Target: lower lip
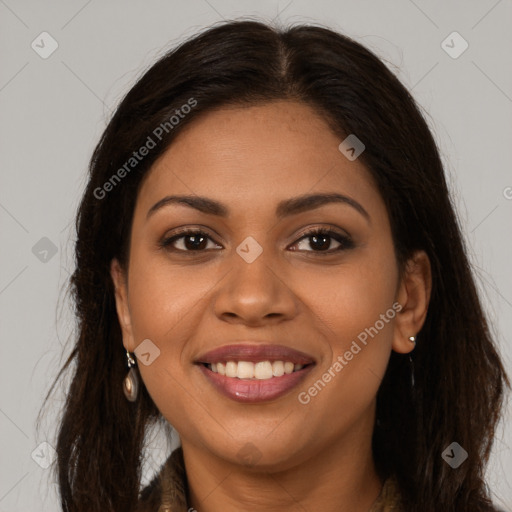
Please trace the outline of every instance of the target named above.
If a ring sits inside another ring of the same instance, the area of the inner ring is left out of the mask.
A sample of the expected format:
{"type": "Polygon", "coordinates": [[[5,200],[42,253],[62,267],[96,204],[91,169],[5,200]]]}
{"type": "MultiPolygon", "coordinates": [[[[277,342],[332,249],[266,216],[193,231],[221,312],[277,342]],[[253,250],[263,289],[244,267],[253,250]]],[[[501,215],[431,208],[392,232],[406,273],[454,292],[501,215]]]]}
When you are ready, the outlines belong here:
{"type": "Polygon", "coordinates": [[[228,377],[219,374],[210,370],[202,364],[199,365],[200,370],[219,392],[231,399],[239,402],[252,403],[268,401],[276,399],[286,394],[300,383],[315,365],[311,364],[298,371],[278,377],[274,377],[265,380],[253,379],[243,379],[228,377]]]}

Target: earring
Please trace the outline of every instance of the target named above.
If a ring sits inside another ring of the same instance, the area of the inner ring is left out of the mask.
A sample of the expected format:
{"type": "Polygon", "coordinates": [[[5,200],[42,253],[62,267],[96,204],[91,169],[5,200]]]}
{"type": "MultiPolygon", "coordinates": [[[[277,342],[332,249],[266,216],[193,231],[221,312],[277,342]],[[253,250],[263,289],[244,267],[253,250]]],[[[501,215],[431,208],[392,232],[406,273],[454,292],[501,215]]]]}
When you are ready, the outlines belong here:
{"type": "MultiPolygon", "coordinates": [[[[411,376],[411,385],[413,389],[415,386],[414,366],[414,364],[411,355],[409,354],[408,358],[409,360],[411,376]]],[[[414,346],[413,349],[415,348],[416,344],[416,337],[414,336],[410,336],[409,339],[414,346]]]]}
{"type": "Polygon", "coordinates": [[[126,351],[127,362],[129,371],[125,378],[123,382],[123,390],[125,395],[128,400],[132,402],[136,401],[138,395],[139,385],[139,379],[135,367],[135,361],[129,351],[126,351]]]}

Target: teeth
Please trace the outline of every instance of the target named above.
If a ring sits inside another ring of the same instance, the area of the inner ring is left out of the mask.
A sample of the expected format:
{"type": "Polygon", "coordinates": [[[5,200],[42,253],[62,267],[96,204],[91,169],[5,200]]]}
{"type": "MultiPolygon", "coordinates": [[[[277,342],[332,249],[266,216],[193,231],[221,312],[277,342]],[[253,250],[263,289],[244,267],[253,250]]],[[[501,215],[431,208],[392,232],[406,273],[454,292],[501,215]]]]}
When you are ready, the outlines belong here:
{"type": "Polygon", "coordinates": [[[294,364],[290,362],[285,362],[284,365],[284,370],[285,374],[290,374],[293,372],[294,368],[294,364]]]}
{"type": "Polygon", "coordinates": [[[273,376],[278,377],[284,375],[284,365],[283,361],[274,361],[272,364],[273,376]]]}
{"type": "Polygon", "coordinates": [[[254,373],[254,362],[239,361],[237,367],[237,377],[240,379],[244,379],[254,378],[255,374],[254,373]]]}
{"type": "Polygon", "coordinates": [[[238,365],[236,362],[232,361],[228,361],[226,364],[226,371],[225,375],[228,377],[237,377],[237,369],[238,365]]]}
{"type": "Polygon", "coordinates": [[[254,378],[263,380],[273,378],[273,373],[272,364],[268,361],[262,361],[264,362],[259,362],[255,364],[254,371],[254,378]]]}
{"type": "Polygon", "coordinates": [[[228,361],[225,363],[220,362],[208,364],[208,368],[213,372],[233,378],[267,380],[274,377],[278,377],[298,371],[302,369],[304,365],[294,363],[287,361],[262,361],[254,363],[247,361],[228,361]]]}

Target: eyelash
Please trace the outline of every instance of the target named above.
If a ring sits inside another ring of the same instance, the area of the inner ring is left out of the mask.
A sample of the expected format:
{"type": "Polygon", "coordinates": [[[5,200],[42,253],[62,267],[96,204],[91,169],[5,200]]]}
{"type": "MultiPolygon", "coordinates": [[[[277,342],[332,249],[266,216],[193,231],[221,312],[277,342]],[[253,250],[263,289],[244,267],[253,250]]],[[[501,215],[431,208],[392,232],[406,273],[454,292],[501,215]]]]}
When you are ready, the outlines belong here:
{"type": "MultiPolygon", "coordinates": [[[[301,234],[299,239],[295,243],[313,236],[323,236],[331,238],[340,243],[340,247],[324,251],[314,251],[316,250],[304,251],[320,254],[331,254],[345,250],[352,249],[355,245],[350,237],[328,228],[312,228],[301,234]]],[[[172,248],[171,246],[175,241],[188,236],[200,235],[212,240],[210,236],[202,230],[186,228],[171,236],[163,239],[159,244],[160,248],[168,250],[172,252],[185,253],[198,253],[205,252],[209,249],[195,250],[185,250],[172,248]]],[[[303,252],[299,250],[298,252],[303,252]]]]}

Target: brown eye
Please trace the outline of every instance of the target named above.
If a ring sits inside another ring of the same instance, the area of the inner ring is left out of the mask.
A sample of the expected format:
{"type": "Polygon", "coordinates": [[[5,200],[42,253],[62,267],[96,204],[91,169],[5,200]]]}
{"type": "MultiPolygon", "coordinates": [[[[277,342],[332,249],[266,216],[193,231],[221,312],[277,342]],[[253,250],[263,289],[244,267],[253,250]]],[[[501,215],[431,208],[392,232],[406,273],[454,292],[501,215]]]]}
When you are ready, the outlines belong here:
{"type": "Polygon", "coordinates": [[[177,252],[201,252],[206,249],[210,249],[213,247],[208,247],[208,241],[212,241],[208,234],[204,232],[196,230],[185,230],[176,235],[164,239],[160,244],[160,246],[169,250],[177,252]]]}
{"type": "Polygon", "coordinates": [[[303,243],[303,247],[296,250],[304,250],[308,252],[317,252],[330,253],[348,249],[354,247],[353,241],[347,236],[332,230],[326,229],[314,229],[305,233],[296,243],[297,244],[303,243]],[[333,241],[339,245],[333,248],[331,246],[333,241]],[[310,251],[307,248],[308,245],[312,250],[310,251]]]}

